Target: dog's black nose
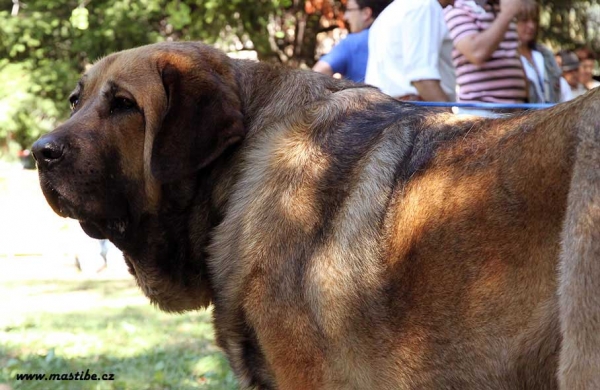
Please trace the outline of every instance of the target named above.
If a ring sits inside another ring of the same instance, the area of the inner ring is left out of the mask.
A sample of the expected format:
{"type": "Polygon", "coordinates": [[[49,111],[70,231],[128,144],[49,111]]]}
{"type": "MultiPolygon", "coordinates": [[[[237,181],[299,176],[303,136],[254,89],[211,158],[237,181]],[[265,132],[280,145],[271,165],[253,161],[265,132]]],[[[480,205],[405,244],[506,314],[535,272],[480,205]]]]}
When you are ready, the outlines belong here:
{"type": "Polygon", "coordinates": [[[62,158],[64,153],[64,144],[58,141],[51,135],[46,135],[35,142],[32,147],[32,152],[34,157],[37,162],[39,167],[46,167],[62,158]]]}

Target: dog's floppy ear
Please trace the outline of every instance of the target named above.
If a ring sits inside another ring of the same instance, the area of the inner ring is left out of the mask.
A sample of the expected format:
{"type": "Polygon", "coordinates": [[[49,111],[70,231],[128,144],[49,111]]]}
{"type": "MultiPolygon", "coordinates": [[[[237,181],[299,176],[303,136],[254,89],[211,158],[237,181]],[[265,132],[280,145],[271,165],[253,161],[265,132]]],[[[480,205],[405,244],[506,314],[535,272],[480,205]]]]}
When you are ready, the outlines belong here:
{"type": "Polygon", "coordinates": [[[229,146],[242,140],[245,134],[238,91],[233,71],[228,64],[226,56],[214,58],[218,53],[207,51],[209,58],[183,53],[166,53],[161,59],[159,66],[167,99],[167,107],[160,127],[154,137],[151,155],[151,172],[156,179],[163,183],[175,181],[195,172],[211,163],[223,153],[229,146]]]}

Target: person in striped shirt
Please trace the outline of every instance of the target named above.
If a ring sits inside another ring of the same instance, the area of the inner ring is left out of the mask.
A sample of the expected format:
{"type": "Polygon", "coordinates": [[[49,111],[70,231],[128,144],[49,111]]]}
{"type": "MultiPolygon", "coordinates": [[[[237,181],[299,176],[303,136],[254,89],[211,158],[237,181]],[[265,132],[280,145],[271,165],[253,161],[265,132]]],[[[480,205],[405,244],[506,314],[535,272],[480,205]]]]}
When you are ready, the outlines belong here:
{"type": "MultiPolygon", "coordinates": [[[[483,103],[525,103],[527,99],[527,87],[525,75],[518,52],[519,41],[516,29],[515,18],[521,7],[521,0],[456,0],[454,6],[445,8],[444,16],[454,43],[453,60],[456,71],[458,90],[458,102],[483,103]]],[[[487,116],[498,115],[488,110],[463,109],[459,112],[487,116]]]]}

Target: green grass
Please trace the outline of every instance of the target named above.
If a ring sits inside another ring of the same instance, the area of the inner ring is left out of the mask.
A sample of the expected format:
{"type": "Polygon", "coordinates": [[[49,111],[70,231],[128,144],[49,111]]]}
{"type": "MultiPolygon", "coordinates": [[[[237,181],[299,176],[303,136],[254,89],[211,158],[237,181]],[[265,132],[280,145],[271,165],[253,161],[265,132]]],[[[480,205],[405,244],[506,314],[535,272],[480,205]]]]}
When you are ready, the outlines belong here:
{"type": "Polygon", "coordinates": [[[144,299],[132,280],[76,280],[61,280],[6,281],[0,284],[0,297],[19,304],[0,308],[0,383],[8,383],[15,389],[237,389],[235,380],[223,355],[215,346],[210,311],[201,311],[182,314],[161,313],[144,299]],[[98,374],[114,374],[114,381],[16,381],[16,375],[21,373],[64,374],[86,371],[98,374]]]}

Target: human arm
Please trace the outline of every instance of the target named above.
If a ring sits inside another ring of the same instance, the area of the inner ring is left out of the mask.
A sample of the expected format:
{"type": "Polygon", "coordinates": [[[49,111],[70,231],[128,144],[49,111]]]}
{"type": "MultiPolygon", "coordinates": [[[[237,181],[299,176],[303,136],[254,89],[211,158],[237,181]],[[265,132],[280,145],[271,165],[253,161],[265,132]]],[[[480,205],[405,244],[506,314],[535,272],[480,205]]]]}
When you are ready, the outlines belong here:
{"type": "Polygon", "coordinates": [[[480,65],[490,58],[503,40],[510,24],[520,9],[521,4],[521,0],[500,0],[500,10],[494,20],[488,28],[481,32],[468,35],[454,42],[456,49],[466,57],[468,61],[476,65],[480,65]]]}
{"type": "Polygon", "coordinates": [[[349,50],[347,37],[332,48],[330,52],[320,58],[320,60],[314,65],[312,69],[317,72],[332,76],[336,73],[340,73],[342,76],[346,76],[349,59],[349,50]]]}
{"type": "Polygon", "coordinates": [[[313,66],[312,70],[329,76],[333,76],[334,73],[332,68],[328,63],[321,60],[320,60],[313,66]]]}
{"type": "Polygon", "coordinates": [[[417,89],[419,96],[425,101],[449,101],[448,97],[441,87],[440,80],[419,80],[412,82],[413,86],[417,89]]]}
{"type": "Polygon", "coordinates": [[[439,67],[441,50],[446,30],[441,7],[437,4],[429,5],[423,5],[415,6],[407,11],[402,23],[402,56],[403,60],[402,71],[407,79],[416,90],[419,96],[426,101],[449,101],[448,97],[441,87],[441,77],[439,67]]]}

